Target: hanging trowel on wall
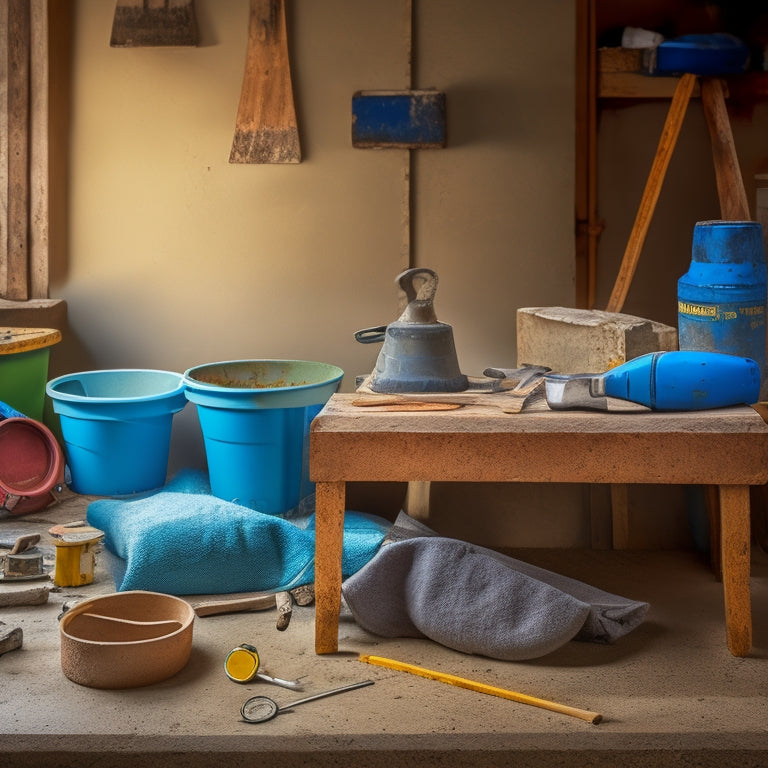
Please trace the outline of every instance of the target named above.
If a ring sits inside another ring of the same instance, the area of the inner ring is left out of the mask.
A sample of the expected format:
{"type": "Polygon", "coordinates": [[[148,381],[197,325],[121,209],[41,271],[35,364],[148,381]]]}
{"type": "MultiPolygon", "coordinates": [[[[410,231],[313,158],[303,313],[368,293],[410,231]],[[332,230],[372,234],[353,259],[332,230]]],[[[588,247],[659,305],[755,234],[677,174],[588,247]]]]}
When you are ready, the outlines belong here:
{"type": "Polygon", "coordinates": [[[181,46],[198,46],[198,30],[193,0],[117,0],[110,42],[110,47],[181,46]]]}
{"type": "Polygon", "coordinates": [[[301,162],[301,157],[290,70],[284,0],[250,0],[248,45],[245,68],[233,142],[229,162],[235,164],[294,164],[301,162]]]}

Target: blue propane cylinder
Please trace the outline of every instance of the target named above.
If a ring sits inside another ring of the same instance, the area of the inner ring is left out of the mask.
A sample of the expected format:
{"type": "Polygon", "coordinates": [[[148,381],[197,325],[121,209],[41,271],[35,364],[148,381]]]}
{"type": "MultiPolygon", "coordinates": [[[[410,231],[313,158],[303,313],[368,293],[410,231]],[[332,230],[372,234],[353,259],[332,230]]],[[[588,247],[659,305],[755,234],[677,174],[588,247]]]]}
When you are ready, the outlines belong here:
{"type": "Polygon", "coordinates": [[[766,371],[766,266],[761,223],[750,221],[699,221],[694,228],[691,263],[688,272],[678,280],[678,330],[680,350],[714,351],[751,358],[758,363],[764,383],[766,371]]]}

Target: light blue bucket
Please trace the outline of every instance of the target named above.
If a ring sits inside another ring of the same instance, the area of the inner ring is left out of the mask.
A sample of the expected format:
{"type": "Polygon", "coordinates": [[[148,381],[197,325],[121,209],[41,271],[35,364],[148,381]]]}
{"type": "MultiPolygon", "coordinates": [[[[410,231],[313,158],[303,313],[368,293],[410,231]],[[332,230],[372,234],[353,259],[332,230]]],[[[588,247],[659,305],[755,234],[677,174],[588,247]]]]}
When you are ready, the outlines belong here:
{"type": "Polygon", "coordinates": [[[183,378],[180,374],[166,371],[139,369],[114,369],[75,373],[55,378],[47,383],[46,392],[52,401],[54,411],[59,415],[65,452],[70,470],[72,490],[81,494],[110,496],[124,495],[160,488],[166,481],[173,415],[186,407],[183,378]]]}
{"type": "Polygon", "coordinates": [[[202,365],[185,371],[186,397],[196,405],[204,440],[211,490],[214,496],[269,514],[283,514],[295,508],[314,489],[308,478],[308,436],[310,423],[338,387],[344,372],[336,366],[319,362],[288,360],[235,360],[202,365]]]}

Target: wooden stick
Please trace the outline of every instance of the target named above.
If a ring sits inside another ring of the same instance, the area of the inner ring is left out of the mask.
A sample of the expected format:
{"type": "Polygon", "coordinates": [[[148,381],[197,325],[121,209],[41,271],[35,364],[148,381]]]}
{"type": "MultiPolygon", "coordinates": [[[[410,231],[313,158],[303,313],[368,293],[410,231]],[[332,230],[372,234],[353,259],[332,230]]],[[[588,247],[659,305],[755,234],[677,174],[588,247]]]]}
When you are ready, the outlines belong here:
{"type": "Polygon", "coordinates": [[[278,614],[276,625],[277,631],[283,631],[288,628],[292,614],[292,598],[290,592],[286,591],[276,593],[276,603],[278,614]]]}
{"type": "Polygon", "coordinates": [[[276,600],[274,592],[268,594],[206,602],[192,603],[194,609],[197,616],[201,617],[247,611],[259,611],[274,608],[276,604],[276,600]]]}
{"type": "Polygon", "coordinates": [[[406,663],[378,656],[362,655],[358,659],[363,662],[409,673],[486,694],[492,695],[579,718],[595,724],[602,722],[602,715],[597,713],[568,706],[516,692],[444,673],[434,671],[406,663]]]}
{"type": "Polygon", "coordinates": [[[719,78],[703,78],[701,85],[701,100],[710,135],[722,220],[750,220],[750,211],[735,146],[725,100],[725,83],[719,78]]]}
{"type": "Polygon", "coordinates": [[[682,75],[676,87],[668,112],[650,172],[617,278],[606,309],[609,312],[621,312],[632,280],[634,275],[666,173],[685,115],[696,80],[695,75],[687,74],[682,75]]]}
{"type": "Polygon", "coordinates": [[[0,286],[0,294],[6,299],[22,301],[29,299],[28,260],[29,236],[29,146],[30,112],[29,105],[30,7],[28,0],[13,0],[7,4],[8,19],[7,24],[7,112],[2,117],[8,121],[7,139],[7,189],[4,193],[7,214],[6,229],[1,235],[6,239],[3,250],[4,284],[0,286]]]}
{"type": "Polygon", "coordinates": [[[40,0],[31,0],[30,5],[30,52],[29,87],[30,109],[29,138],[29,178],[28,289],[29,298],[47,299],[49,295],[49,221],[50,217],[49,194],[49,89],[49,16],[48,3],[40,0]]]}
{"type": "Polygon", "coordinates": [[[352,405],[359,407],[374,407],[380,410],[391,411],[436,411],[453,410],[463,407],[461,403],[448,402],[442,403],[438,402],[416,401],[411,401],[407,399],[395,397],[372,398],[364,397],[353,400],[352,405]]]}

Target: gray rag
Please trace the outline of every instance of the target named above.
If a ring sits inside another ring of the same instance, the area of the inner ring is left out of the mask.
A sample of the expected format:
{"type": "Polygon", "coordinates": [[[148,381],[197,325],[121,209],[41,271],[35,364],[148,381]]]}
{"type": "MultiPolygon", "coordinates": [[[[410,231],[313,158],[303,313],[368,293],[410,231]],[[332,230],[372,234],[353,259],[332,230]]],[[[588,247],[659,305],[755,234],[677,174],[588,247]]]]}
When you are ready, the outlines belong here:
{"type": "Polygon", "coordinates": [[[505,660],[522,660],[542,657],[573,639],[610,644],[641,624],[649,608],[648,603],[630,600],[487,549],[458,540],[442,537],[401,512],[385,543],[372,560],[343,583],[343,596],[357,623],[366,630],[384,637],[425,637],[455,650],[505,660]]]}

